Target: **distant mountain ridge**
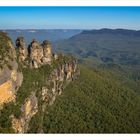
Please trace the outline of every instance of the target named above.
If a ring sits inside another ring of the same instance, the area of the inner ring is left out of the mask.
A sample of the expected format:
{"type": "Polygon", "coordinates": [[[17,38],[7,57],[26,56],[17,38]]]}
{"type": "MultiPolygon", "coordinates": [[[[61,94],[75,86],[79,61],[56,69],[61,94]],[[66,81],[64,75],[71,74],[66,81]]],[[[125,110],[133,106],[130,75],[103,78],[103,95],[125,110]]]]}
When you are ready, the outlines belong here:
{"type": "Polygon", "coordinates": [[[119,28],[121,29],[117,28],[119,29],[115,29],[101,28],[103,29],[95,30],[85,30],[80,34],[90,34],[88,33],[93,34],[106,33],[112,34],[116,34],[129,35],[139,35],[140,37],[140,30],[133,30],[127,29],[123,29],[119,28]]]}
{"type": "Polygon", "coordinates": [[[0,31],[5,32],[8,34],[13,41],[14,43],[16,39],[16,38],[20,36],[23,36],[25,39],[27,44],[29,44],[33,38],[39,38],[37,39],[41,42],[46,39],[47,39],[53,42],[56,41],[60,40],[61,39],[67,39],[81,32],[83,30],[77,29],[16,29],[10,30],[11,29],[7,30],[0,30],[0,31]]]}
{"type": "Polygon", "coordinates": [[[79,34],[75,35],[70,38],[63,41],[58,41],[55,47],[56,51],[61,51],[64,53],[70,53],[75,55],[83,61],[83,60],[92,65],[93,63],[100,64],[114,63],[118,64],[127,65],[139,65],[140,63],[140,31],[123,29],[108,29],[104,28],[106,29],[94,30],[85,30],[79,34]]]}

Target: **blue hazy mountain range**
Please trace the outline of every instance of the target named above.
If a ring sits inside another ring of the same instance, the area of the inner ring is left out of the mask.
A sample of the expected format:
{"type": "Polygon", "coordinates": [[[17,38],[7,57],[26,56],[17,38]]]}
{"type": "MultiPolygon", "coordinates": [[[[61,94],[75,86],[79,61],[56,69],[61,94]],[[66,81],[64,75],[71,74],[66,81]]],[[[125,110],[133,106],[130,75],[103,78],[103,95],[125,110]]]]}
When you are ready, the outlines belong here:
{"type": "Polygon", "coordinates": [[[60,51],[64,53],[70,53],[76,56],[87,63],[93,65],[93,63],[100,64],[104,63],[108,63],[128,65],[139,65],[140,63],[140,31],[138,30],[117,29],[109,29],[103,28],[105,29],[95,30],[86,30],[68,39],[64,40],[58,41],[55,46],[55,50],[60,51]]]}
{"type": "Polygon", "coordinates": [[[27,29],[23,30],[17,29],[18,30],[14,29],[16,30],[0,30],[4,32],[6,32],[12,39],[14,43],[16,39],[16,38],[20,36],[23,36],[24,37],[27,44],[29,44],[32,40],[33,39],[35,38],[36,39],[40,42],[41,42],[46,39],[52,42],[53,42],[63,39],[67,39],[81,32],[83,30],[77,29],[27,29]]]}

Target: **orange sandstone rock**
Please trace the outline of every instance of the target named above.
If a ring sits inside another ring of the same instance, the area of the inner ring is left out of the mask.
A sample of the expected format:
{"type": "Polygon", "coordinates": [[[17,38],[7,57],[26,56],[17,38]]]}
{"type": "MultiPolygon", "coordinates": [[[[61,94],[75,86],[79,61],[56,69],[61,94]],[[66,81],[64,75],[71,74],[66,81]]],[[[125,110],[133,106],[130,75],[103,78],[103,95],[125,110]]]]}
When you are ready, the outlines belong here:
{"type": "Polygon", "coordinates": [[[0,105],[4,105],[2,104],[10,102],[14,100],[15,100],[15,96],[14,92],[12,88],[13,86],[12,87],[12,83],[10,80],[6,82],[1,85],[0,86],[0,105]]]}

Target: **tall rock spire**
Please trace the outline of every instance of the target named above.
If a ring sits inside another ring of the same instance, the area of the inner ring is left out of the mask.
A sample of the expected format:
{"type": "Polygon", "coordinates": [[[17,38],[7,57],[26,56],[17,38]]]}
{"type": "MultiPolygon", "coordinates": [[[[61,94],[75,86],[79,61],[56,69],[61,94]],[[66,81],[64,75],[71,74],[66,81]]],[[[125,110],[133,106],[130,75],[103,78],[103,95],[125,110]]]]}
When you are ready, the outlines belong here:
{"type": "Polygon", "coordinates": [[[26,45],[25,44],[24,38],[22,37],[18,37],[16,40],[16,46],[18,47],[19,55],[18,60],[19,58],[19,62],[24,62],[27,57],[28,54],[26,45]]]}
{"type": "Polygon", "coordinates": [[[45,64],[49,64],[50,66],[52,59],[52,54],[51,43],[47,40],[43,41],[43,45],[42,43],[43,49],[43,63],[45,64]]]}
{"type": "Polygon", "coordinates": [[[33,40],[29,46],[29,53],[31,61],[31,62],[30,66],[35,68],[39,68],[43,63],[42,64],[43,54],[43,49],[37,40],[33,39],[33,40]]]}

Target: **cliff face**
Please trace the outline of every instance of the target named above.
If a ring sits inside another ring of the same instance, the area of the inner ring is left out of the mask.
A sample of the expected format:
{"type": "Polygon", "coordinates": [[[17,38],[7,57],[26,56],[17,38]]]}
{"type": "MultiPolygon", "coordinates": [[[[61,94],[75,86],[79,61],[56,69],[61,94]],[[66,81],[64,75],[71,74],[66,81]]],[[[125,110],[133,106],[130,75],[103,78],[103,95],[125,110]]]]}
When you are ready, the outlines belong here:
{"type": "Polygon", "coordinates": [[[21,108],[21,115],[19,119],[12,115],[11,118],[12,116],[12,127],[16,133],[23,133],[27,131],[29,126],[28,126],[31,119],[38,111],[38,101],[37,97],[36,97],[34,92],[32,92],[30,96],[27,98],[26,98],[24,103],[21,108]]]}
{"type": "MultiPolygon", "coordinates": [[[[44,85],[40,87],[36,85],[36,89],[32,90],[31,95],[27,98],[25,99],[24,103],[21,107],[21,114],[19,118],[17,118],[14,116],[12,116],[12,127],[16,133],[24,133],[28,132],[30,126],[29,125],[30,121],[35,114],[38,113],[40,114],[40,117],[42,117],[41,114],[43,115],[46,108],[47,107],[48,107],[54,103],[57,97],[58,96],[62,94],[63,90],[68,83],[76,78],[76,61],[74,60],[64,64],[63,64],[59,66],[50,72],[49,76],[43,77],[44,79],[44,85]]],[[[43,129],[42,131],[41,128],[36,132],[43,132],[43,129]]]]}
{"type": "Polygon", "coordinates": [[[5,106],[5,104],[12,103],[9,113],[8,121],[10,120],[9,126],[3,126],[0,123],[0,130],[5,129],[9,129],[9,127],[14,131],[12,132],[21,133],[26,133],[31,131],[32,123],[32,118],[35,118],[36,116],[40,116],[40,120],[39,125],[36,131],[39,132],[43,132],[42,127],[44,111],[46,110],[46,108],[53,104],[56,99],[56,97],[62,94],[63,90],[70,81],[74,80],[77,76],[77,67],[76,60],[70,56],[66,56],[58,54],[52,54],[52,51],[50,42],[46,40],[41,44],[34,39],[28,47],[27,49],[24,39],[21,37],[17,38],[16,43],[16,47],[17,45],[16,52],[11,41],[5,34],[1,33],[1,38],[6,36],[7,40],[0,44],[1,50],[7,54],[3,55],[1,54],[1,58],[0,65],[1,63],[0,76],[0,101],[1,111],[5,106]],[[6,44],[8,48],[5,48],[4,44],[6,44]],[[19,73],[19,66],[21,71],[19,73]],[[7,51],[3,50],[7,49],[7,51]]]}
{"type": "Polygon", "coordinates": [[[0,107],[4,106],[3,105],[3,104],[8,103],[15,100],[16,98],[16,92],[21,85],[22,84],[23,76],[21,72],[20,72],[18,68],[18,64],[16,60],[16,53],[15,48],[14,48],[10,38],[8,38],[6,34],[2,33],[0,33],[0,107]]]}

